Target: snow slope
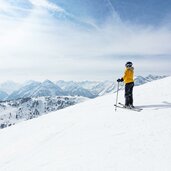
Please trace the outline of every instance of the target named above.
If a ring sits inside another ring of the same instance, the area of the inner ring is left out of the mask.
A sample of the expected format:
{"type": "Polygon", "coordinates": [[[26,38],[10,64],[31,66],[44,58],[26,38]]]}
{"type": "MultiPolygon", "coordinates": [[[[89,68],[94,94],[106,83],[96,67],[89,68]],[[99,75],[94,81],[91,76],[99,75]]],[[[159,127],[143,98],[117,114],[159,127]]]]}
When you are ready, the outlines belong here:
{"type": "MultiPolygon", "coordinates": [[[[10,127],[6,129],[0,130],[0,171],[35,171],[39,170],[44,171],[127,171],[171,171],[171,92],[170,87],[171,81],[171,77],[162,79],[148,83],[141,86],[135,87],[134,92],[135,105],[143,107],[143,111],[139,113],[138,112],[119,109],[115,112],[113,104],[115,103],[115,94],[108,95],[96,98],[74,106],[31,120],[20,123],[18,125],[10,127]]],[[[124,101],[123,92],[119,92],[119,101],[124,101]]]]}

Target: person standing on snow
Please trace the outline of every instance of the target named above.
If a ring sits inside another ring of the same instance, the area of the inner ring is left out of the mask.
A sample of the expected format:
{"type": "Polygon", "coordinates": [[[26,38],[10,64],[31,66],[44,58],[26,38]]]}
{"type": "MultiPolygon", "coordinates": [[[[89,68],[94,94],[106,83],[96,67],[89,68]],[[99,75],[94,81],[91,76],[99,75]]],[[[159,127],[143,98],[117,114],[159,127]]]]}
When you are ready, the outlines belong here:
{"type": "Polygon", "coordinates": [[[134,108],[133,103],[133,95],[134,79],[134,69],[133,64],[132,62],[128,62],[125,64],[126,70],[125,68],[124,76],[120,79],[117,80],[117,82],[123,82],[124,80],[125,86],[125,107],[128,108],[134,108]]]}

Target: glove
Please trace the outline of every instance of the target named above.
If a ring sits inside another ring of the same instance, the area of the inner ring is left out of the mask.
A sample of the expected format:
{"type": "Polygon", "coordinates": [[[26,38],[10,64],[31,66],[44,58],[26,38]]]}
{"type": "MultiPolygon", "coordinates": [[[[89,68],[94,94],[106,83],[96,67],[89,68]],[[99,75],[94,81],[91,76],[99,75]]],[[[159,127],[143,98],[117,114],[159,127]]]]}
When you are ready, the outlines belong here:
{"type": "Polygon", "coordinates": [[[119,79],[117,79],[117,82],[123,82],[123,78],[119,79]]]}
{"type": "Polygon", "coordinates": [[[121,79],[117,79],[117,82],[121,82],[121,79]]]}

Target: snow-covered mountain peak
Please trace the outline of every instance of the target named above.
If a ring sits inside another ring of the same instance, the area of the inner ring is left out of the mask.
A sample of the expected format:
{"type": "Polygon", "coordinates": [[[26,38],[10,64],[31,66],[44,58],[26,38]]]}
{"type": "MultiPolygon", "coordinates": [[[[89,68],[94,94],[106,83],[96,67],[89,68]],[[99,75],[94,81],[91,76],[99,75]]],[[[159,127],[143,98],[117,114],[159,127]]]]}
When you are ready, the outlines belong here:
{"type": "Polygon", "coordinates": [[[40,82],[32,80],[28,80],[30,81],[26,81],[23,85],[24,86],[36,85],[37,83],[37,85],[41,83],[40,82]]]}
{"type": "Polygon", "coordinates": [[[52,81],[48,80],[46,80],[42,82],[43,85],[47,85],[47,86],[51,85],[55,85],[52,81]]]}
{"type": "Polygon", "coordinates": [[[49,89],[47,88],[52,89],[60,89],[60,91],[62,91],[61,88],[51,81],[50,80],[47,80],[43,81],[40,85],[40,87],[44,88],[42,87],[49,89]]]}

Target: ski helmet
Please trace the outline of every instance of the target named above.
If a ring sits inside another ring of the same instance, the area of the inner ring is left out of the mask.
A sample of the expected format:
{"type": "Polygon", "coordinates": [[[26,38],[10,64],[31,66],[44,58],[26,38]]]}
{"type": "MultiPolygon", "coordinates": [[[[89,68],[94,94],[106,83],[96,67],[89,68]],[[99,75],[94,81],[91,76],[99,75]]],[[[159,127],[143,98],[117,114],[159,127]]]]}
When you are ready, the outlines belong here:
{"type": "Polygon", "coordinates": [[[132,67],[133,63],[129,61],[130,62],[128,62],[124,65],[127,67],[132,67]]]}

